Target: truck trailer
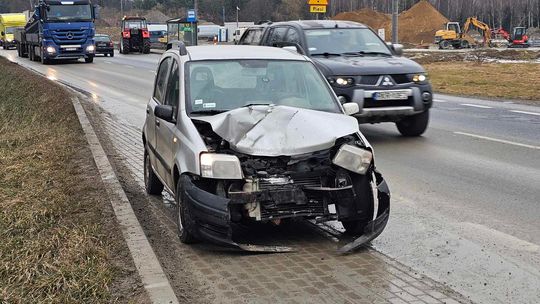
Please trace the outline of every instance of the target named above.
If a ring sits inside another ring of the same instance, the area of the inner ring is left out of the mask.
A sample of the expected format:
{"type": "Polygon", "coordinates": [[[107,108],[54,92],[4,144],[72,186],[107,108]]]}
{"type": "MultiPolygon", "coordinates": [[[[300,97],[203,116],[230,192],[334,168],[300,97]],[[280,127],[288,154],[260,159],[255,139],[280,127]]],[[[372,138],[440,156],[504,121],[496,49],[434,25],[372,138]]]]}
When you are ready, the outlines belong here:
{"type": "Polygon", "coordinates": [[[90,0],[73,0],[69,1],[55,0],[40,0],[24,29],[14,31],[17,44],[18,55],[21,57],[28,57],[34,61],[41,61],[43,64],[47,64],[54,60],[67,59],[78,59],[83,58],[87,64],[93,62],[95,54],[95,45],[94,41],[95,29],[94,21],[98,16],[98,8],[92,4],[90,0]]]}
{"type": "Polygon", "coordinates": [[[12,13],[8,14],[0,14],[0,44],[4,49],[8,49],[11,47],[15,47],[16,43],[14,35],[15,30],[25,26],[27,21],[26,15],[23,13],[12,13]]]}

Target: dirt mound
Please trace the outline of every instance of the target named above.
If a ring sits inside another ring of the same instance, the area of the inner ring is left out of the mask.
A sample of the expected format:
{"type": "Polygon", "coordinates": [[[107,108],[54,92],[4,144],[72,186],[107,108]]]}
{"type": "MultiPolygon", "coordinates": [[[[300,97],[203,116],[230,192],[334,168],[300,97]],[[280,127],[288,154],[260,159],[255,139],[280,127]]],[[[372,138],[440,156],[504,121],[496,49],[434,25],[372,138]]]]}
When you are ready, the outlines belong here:
{"type": "MultiPolygon", "coordinates": [[[[337,20],[341,20],[352,21],[362,23],[370,27],[375,30],[383,28],[386,28],[387,24],[392,21],[390,16],[367,8],[358,11],[352,12],[344,12],[337,15],[332,19],[337,20]]],[[[387,31],[387,36],[391,32],[387,31]]]]}
{"type": "MultiPolygon", "coordinates": [[[[426,0],[422,0],[408,10],[401,13],[399,17],[399,40],[404,43],[419,44],[431,43],[433,42],[436,31],[442,29],[444,24],[450,21],[426,0]]],[[[391,21],[388,27],[391,28],[391,21]]]]}

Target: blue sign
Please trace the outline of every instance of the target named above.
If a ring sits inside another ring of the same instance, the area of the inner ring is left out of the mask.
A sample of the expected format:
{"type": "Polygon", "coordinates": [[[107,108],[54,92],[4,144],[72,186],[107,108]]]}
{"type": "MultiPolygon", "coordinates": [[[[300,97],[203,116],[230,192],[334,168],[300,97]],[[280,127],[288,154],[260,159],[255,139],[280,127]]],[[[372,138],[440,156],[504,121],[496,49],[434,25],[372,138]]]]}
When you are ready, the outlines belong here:
{"type": "Polygon", "coordinates": [[[197,18],[196,13],[194,9],[190,9],[189,11],[188,9],[187,16],[187,21],[190,22],[196,22],[197,20],[197,18]]]}

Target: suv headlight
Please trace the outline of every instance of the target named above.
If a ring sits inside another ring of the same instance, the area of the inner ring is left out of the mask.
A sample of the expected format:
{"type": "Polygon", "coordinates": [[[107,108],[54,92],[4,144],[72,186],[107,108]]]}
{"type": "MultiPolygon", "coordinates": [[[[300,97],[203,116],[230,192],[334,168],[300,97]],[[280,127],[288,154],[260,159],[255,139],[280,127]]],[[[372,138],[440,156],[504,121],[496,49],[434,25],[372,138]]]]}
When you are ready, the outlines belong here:
{"type": "Polygon", "coordinates": [[[357,147],[351,145],[345,144],[339,150],[334,157],[333,162],[334,164],[352,172],[364,175],[370,167],[373,157],[373,155],[370,151],[357,147]]]}
{"type": "Polygon", "coordinates": [[[225,154],[204,153],[200,155],[200,160],[201,176],[206,178],[223,179],[242,179],[243,177],[240,161],[237,156],[225,154]]]}
{"type": "Polygon", "coordinates": [[[328,82],[333,86],[338,87],[347,87],[354,86],[356,81],[355,82],[355,78],[346,76],[333,76],[328,78],[328,82]]]}
{"type": "Polygon", "coordinates": [[[411,77],[412,81],[416,83],[424,83],[428,81],[428,75],[425,73],[419,73],[417,74],[412,74],[411,77]]]}

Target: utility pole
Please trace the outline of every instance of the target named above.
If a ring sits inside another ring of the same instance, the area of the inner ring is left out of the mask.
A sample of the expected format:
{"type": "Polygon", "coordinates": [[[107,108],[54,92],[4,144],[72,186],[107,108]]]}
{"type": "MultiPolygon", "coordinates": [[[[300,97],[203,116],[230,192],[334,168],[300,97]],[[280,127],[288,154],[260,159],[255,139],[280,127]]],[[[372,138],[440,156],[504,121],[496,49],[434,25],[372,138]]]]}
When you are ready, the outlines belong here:
{"type": "Polygon", "coordinates": [[[399,4],[399,0],[393,0],[392,3],[392,42],[393,44],[397,44],[399,40],[398,37],[398,24],[399,4]]]}
{"type": "Polygon", "coordinates": [[[194,0],[194,8],[197,19],[198,19],[198,0],[194,0]]]}

